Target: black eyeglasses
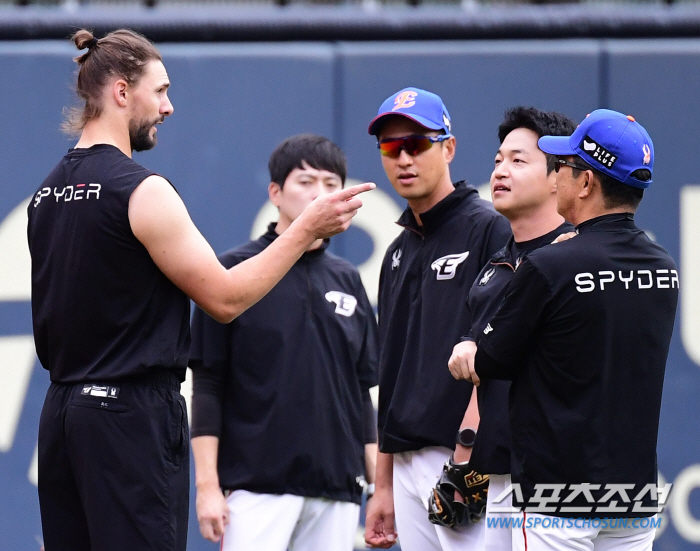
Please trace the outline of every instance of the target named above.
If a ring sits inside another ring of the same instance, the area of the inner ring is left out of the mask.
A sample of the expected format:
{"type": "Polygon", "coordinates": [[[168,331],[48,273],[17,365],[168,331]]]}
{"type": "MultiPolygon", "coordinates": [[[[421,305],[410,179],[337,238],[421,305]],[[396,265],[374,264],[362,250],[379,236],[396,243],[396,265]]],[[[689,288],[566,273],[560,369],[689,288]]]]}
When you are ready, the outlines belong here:
{"type": "Polygon", "coordinates": [[[419,135],[414,135],[398,138],[390,138],[379,141],[377,145],[382,155],[392,158],[399,157],[401,150],[405,150],[410,156],[415,156],[431,148],[433,144],[446,140],[452,136],[449,134],[435,137],[419,135]]]}
{"type": "Polygon", "coordinates": [[[570,167],[577,170],[582,171],[591,170],[590,168],[579,166],[575,164],[566,161],[562,159],[557,159],[554,165],[554,169],[555,173],[559,173],[560,169],[562,165],[570,167]]]}

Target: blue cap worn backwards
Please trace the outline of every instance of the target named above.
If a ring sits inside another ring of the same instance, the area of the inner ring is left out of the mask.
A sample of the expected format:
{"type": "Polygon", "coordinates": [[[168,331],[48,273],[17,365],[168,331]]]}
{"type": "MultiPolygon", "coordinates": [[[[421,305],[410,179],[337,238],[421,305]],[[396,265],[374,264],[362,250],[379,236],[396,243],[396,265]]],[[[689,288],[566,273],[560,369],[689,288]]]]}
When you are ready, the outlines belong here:
{"type": "Polygon", "coordinates": [[[441,98],[435,94],[421,89],[409,87],[393,94],[383,102],[378,111],[377,115],[371,122],[368,129],[369,134],[377,135],[385,118],[392,115],[401,115],[431,130],[444,130],[447,134],[451,134],[451,123],[449,114],[441,98]]]}
{"type": "Polygon", "coordinates": [[[632,175],[637,169],[647,169],[650,173],[653,171],[654,151],[652,140],[646,131],[634,118],[612,110],[601,109],[594,111],[583,120],[571,136],[542,136],[537,143],[543,152],[559,156],[576,155],[595,169],[626,185],[641,189],[648,187],[652,180],[640,180],[632,175]]]}

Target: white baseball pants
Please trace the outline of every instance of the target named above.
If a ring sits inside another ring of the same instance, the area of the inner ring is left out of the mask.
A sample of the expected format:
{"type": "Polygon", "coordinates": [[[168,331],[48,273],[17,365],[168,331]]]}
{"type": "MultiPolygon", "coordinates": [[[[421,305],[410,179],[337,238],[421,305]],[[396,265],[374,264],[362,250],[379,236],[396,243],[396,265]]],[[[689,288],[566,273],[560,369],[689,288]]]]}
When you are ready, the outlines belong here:
{"type": "Polygon", "coordinates": [[[489,487],[488,491],[486,515],[482,520],[485,524],[484,551],[509,551],[513,550],[511,517],[512,501],[512,492],[507,491],[511,484],[511,475],[493,475],[489,476],[489,487]]]}
{"type": "Polygon", "coordinates": [[[440,476],[444,464],[452,454],[452,450],[444,447],[428,447],[420,450],[393,454],[393,483],[396,529],[402,551],[481,551],[483,547],[484,525],[483,519],[476,524],[455,529],[447,528],[431,524],[428,519],[428,498],[440,476]]]}
{"type": "Polygon", "coordinates": [[[221,543],[221,551],[317,551],[321,549],[329,551],[352,551],[359,520],[360,506],[354,503],[298,496],[289,494],[277,495],[252,493],[244,490],[235,490],[227,496],[230,513],[230,522],[226,527],[221,543]]]}
{"type": "Polygon", "coordinates": [[[512,514],[514,518],[524,519],[523,528],[513,528],[513,551],[651,551],[655,535],[655,528],[652,523],[657,517],[638,519],[607,519],[607,522],[612,522],[614,526],[602,527],[600,518],[587,523],[580,519],[572,519],[549,516],[536,513],[519,512],[512,514]],[[558,526],[554,525],[558,520],[558,526]]]}

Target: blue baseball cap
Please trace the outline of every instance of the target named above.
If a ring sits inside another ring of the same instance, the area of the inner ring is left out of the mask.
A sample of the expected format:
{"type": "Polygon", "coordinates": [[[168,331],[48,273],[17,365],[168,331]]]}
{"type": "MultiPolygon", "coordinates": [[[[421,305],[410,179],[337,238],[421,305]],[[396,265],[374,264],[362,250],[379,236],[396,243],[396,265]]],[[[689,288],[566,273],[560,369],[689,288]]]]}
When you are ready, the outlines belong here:
{"type": "Polygon", "coordinates": [[[384,119],[388,116],[399,115],[403,116],[430,130],[444,130],[447,134],[451,134],[451,123],[450,116],[441,98],[436,94],[417,88],[410,87],[403,89],[387,98],[380,107],[377,115],[371,122],[368,129],[369,135],[377,135],[384,119]]]}
{"type": "Polygon", "coordinates": [[[542,136],[538,142],[539,148],[545,153],[561,156],[578,156],[592,167],[626,185],[641,189],[647,188],[652,182],[651,178],[647,180],[640,180],[632,175],[636,170],[643,169],[653,172],[654,150],[652,141],[646,130],[634,118],[612,110],[600,109],[592,112],[580,124],[571,136],[542,136]]]}

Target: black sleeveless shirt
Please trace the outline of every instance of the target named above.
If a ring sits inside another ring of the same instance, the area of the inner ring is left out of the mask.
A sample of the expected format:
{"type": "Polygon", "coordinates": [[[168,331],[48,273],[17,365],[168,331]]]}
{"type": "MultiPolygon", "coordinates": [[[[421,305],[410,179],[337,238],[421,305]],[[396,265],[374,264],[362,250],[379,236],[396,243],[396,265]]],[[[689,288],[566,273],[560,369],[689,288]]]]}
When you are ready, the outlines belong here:
{"type": "Polygon", "coordinates": [[[32,264],[32,305],[34,336],[38,356],[53,382],[107,381],[148,374],[155,369],[170,369],[183,381],[189,353],[189,298],[160,271],[131,229],[128,216],[129,199],[133,191],[144,179],[153,174],[111,145],[101,144],[87,149],[71,149],[45,180],[28,206],[28,235],[32,264]]]}

